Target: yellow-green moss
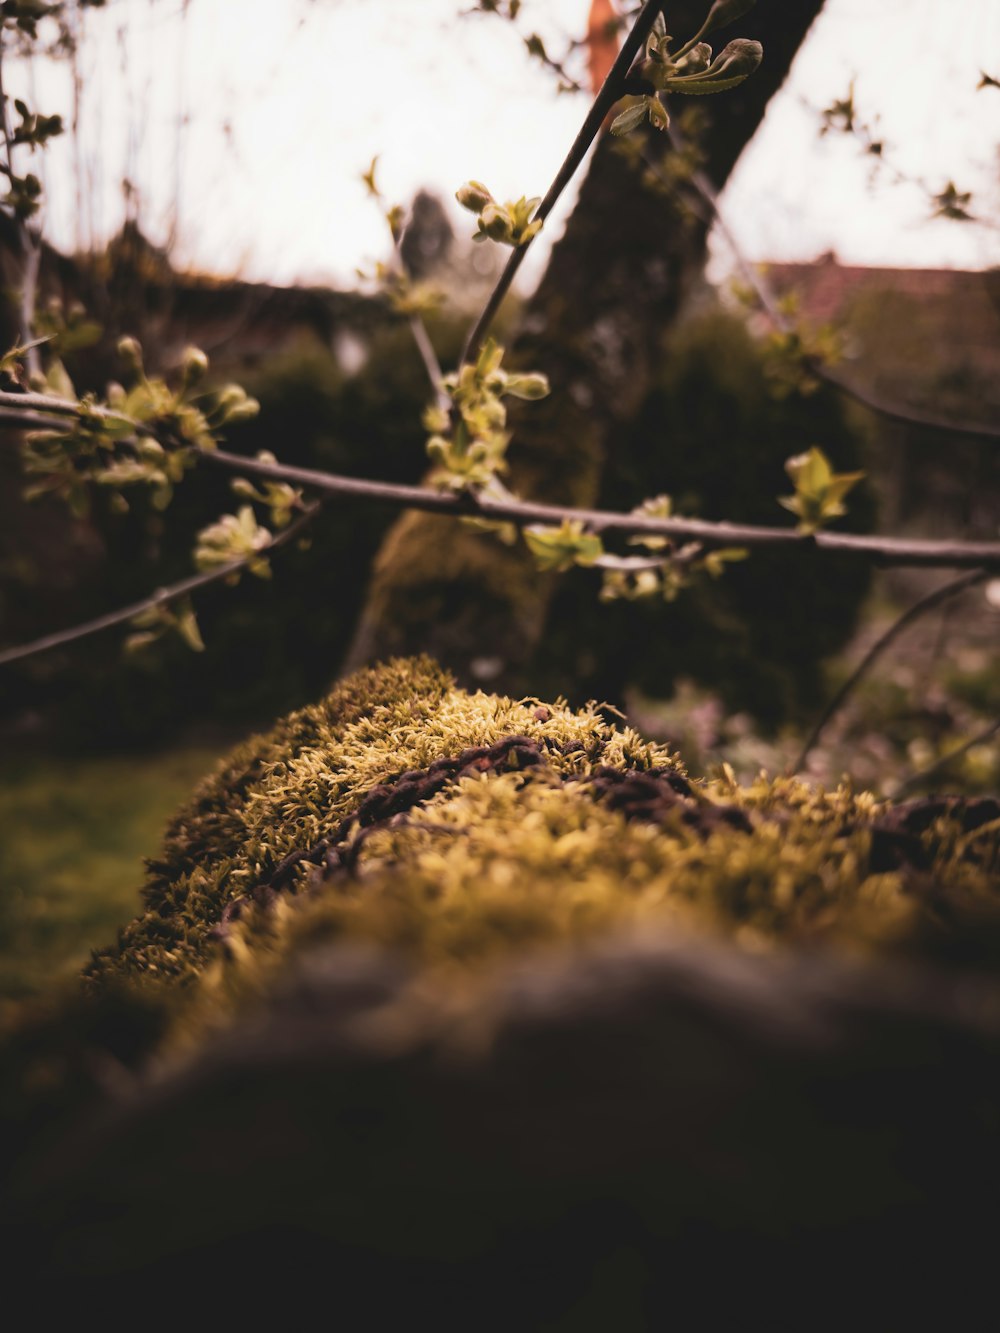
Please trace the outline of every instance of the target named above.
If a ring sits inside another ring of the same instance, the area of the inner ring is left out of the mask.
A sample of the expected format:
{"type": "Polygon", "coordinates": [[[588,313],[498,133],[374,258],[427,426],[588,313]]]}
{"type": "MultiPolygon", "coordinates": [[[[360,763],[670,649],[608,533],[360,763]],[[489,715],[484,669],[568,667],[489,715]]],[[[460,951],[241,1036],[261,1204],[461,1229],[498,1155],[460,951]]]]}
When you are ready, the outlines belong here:
{"type": "Polygon", "coordinates": [[[166,983],[166,990],[187,995],[182,1025],[188,1032],[225,1019],[266,990],[300,952],[318,942],[344,938],[388,948],[439,977],[471,977],[527,948],[578,942],[632,924],[671,924],[728,935],[750,949],[823,942],[856,948],[939,947],[964,926],[983,924],[990,941],[1000,941],[1000,820],[967,834],[955,819],[940,817],[921,838],[929,870],[871,873],[872,826],[885,812],[869,793],[816,791],[793,779],[760,779],[745,789],[724,778],[699,786],[687,803],[737,805],[749,815],[753,831],[721,823],[709,833],[683,822],[683,804],[657,824],[629,819],[597,798],[588,779],[601,765],[620,770],[677,767],[676,760],[627,728],[614,728],[597,712],[464,692],[426,658],[361,672],[339,685],[324,702],[286,718],[268,735],[246,743],[201,786],[169,829],[162,857],[150,866],[145,912],[90,969],[90,985],[166,983]],[[488,773],[451,782],[406,819],[380,824],[366,835],[352,870],[323,875],[318,867],[303,862],[276,901],[245,914],[221,945],[210,936],[228,904],[268,882],[282,858],[329,838],[378,783],[513,734],[543,744],[547,762],[524,771],[488,773]]]}
{"type": "MultiPolygon", "coordinates": [[[[371,787],[404,770],[424,768],[434,760],[514,733],[591,745],[601,741],[604,762],[640,768],[668,761],[669,755],[630,732],[611,729],[593,709],[575,713],[556,703],[546,724],[534,717],[537,701],[514,701],[456,689],[450,678],[426,658],[360,671],[342,683],[321,703],[292,714],[266,735],[246,741],[203,782],[169,826],[161,856],[151,863],[143,895],[147,910],[122,932],[117,947],[96,957],[89,973],[93,982],[112,974],[161,980],[189,976],[215,951],[208,937],[226,905],[266,881],[282,858],[327,836],[358,806],[371,787]]],[[[579,756],[554,756],[554,762],[567,768],[580,763],[579,756]]]]}

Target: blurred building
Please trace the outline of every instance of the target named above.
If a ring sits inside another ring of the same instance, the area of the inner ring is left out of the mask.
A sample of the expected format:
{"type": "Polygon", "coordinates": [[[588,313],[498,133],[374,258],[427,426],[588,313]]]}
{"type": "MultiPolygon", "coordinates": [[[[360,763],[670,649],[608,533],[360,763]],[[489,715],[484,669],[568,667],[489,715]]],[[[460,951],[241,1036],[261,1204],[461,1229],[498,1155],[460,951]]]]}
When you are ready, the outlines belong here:
{"type": "MultiPolygon", "coordinates": [[[[837,373],[884,400],[958,421],[1000,427],[1000,270],[902,269],[841,265],[831,253],[811,263],[774,263],[767,267],[768,282],[781,297],[794,293],[798,317],[814,328],[832,324],[842,336],[844,352],[837,373]]],[[[995,536],[1000,504],[1000,452],[996,441],[905,426],[878,419],[876,433],[877,465],[884,500],[880,525],[885,529],[986,537],[995,536]]]]}

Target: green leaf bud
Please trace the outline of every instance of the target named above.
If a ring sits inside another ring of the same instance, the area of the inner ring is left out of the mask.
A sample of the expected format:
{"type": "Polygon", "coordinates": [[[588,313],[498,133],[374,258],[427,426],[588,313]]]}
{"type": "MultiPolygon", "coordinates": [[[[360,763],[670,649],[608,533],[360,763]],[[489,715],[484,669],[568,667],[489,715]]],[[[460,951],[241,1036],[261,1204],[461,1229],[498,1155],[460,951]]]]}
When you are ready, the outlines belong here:
{"type": "Polygon", "coordinates": [[[474,213],[479,214],[490,204],[494,202],[492,194],[485,185],[477,181],[468,181],[456,193],[456,199],[463,207],[474,213]]]}
{"type": "Polygon", "coordinates": [[[714,78],[723,74],[728,78],[738,77],[746,78],[756,70],[762,61],[763,48],[760,42],[750,39],[734,39],[723,50],[713,62],[709,71],[714,78]]]}
{"type": "Polygon", "coordinates": [[[656,129],[665,133],[670,127],[670,117],[665,107],[658,97],[652,95],[648,100],[648,108],[650,123],[656,129]]]}
{"type": "Polygon", "coordinates": [[[508,377],[504,391],[507,394],[520,399],[531,401],[542,399],[550,394],[550,386],[547,377],[541,373],[530,373],[522,375],[512,375],[508,377]]]}
{"type": "Polygon", "coordinates": [[[137,442],[136,451],[141,459],[151,462],[158,462],[164,458],[165,450],[159,442],[151,437],[144,437],[137,442]]]}
{"type": "Polygon", "coordinates": [[[200,349],[190,345],[184,351],[182,358],[182,373],[185,384],[193,384],[199,382],[207,372],[209,364],[206,354],[200,349]]]}
{"type": "Polygon", "coordinates": [[[130,336],[124,336],[117,342],[117,353],[124,364],[130,369],[141,374],[143,369],[142,348],[138,340],[130,336]]]}
{"type": "Polygon", "coordinates": [[[494,203],[488,203],[483,209],[480,215],[480,229],[486,236],[495,241],[510,241],[512,237],[512,231],[510,219],[506,210],[494,203]]]}
{"type": "Polygon", "coordinates": [[[713,56],[712,48],[708,43],[700,42],[689,52],[676,63],[675,72],[681,74],[691,74],[703,72],[709,68],[712,62],[713,56]]]}

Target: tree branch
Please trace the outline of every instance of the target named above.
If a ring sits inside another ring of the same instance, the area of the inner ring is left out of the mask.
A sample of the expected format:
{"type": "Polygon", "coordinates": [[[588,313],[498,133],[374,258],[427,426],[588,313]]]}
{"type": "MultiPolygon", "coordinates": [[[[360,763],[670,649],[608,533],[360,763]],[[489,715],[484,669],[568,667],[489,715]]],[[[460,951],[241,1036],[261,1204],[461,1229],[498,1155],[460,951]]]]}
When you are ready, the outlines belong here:
{"type": "Polygon", "coordinates": [[[809,735],[794,763],[788,771],[790,775],[798,773],[804,768],[809,755],[818,742],[826,727],[875,662],[907,627],[926,613],[968,589],[984,581],[988,576],[987,570],[980,569],[964,575],[938,588],[918,601],[905,611],[873,645],[860,663],[831,701],[809,735]]]}
{"type": "MultiPolygon", "coordinates": [[[[248,557],[190,577],[172,585],[157,590],[147,598],[73,627],[45,636],[30,643],[0,651],[0,667],[25,659],[91,636],[119,625],[128,623],[141,613],[159,606],[163,606],[242,571],[250,561],[248,557]]],[[[308,525],[320,510],[324,502],[320,500],[308,505],[297,520],[273,538],[267,547],[254,553],[254,560],[269,555],[294,540],[308,525]]]]}
{"type": "Polygon", "coordinates": [[[926,768],[913,774],[897,787],[892,794],[892,799],[897,800],[902,795],[948,767],[976,746],[985,743],[1000,731],[1000,719],[997,719],[983,730],[926,768]]]}
{"type": "MultiPolygon", "coordinates": [[[[0,391],[0,408],[10,409],[12,422],[15,414],[19,416],[28,411],[42,412],[54,416],[79,417],[84,415],[80,402],[41,393],[27,392],[23,393],[0,391]]],[[[86,415],[129,424],[140,428],[140,424],[124,414],[113,410],[95,405],[87,405],[86,415]]],[[[55,423],[48,422],[46,428],[55,429],[55,423]]]]}
{"type": "MultiPolygon", "coordinates": [[[[1000,426],[952,420],[891,402],[837,374],[822,359],[807,355],[802,360],[812,374],[868,409],[887,419],[906,425],[937,432],[1000,441],[1000,426]]],[[[742,273],[753,289],[763,311],[774,327],[784,333],[794,332],[794,323],[782,311],[776,296],[767,281],[743,253],[720,207],[718,193],[704,172],[695,169],[690,176],[690,181],[695,190],[704,201],[733,254],[742,273]]],[[[675,150],[683,149],[683,137],[672,125],[667,134],[675,150]]],[[[647,166],[659,175],[657,166],[644,157],[647,166]]]]}
{"type": "Polygon", "coordinates": [[[535,524],[558,525],[567,520],[579,521],[596,534],[625,536],[645,535],[701,541],[708,548],[739,546],[755,548],[781,546],[788,548],[814,547],[834,555],[868,559],[879,565],[1000,569],[1000,542],[949,542],[824,532],[807,536],[790,529],[676,517],[666,518],[603,510],[582,509],[440,491],[427,487],[378,482],[252,459],[221,450],[201,451],[202,460],[214,466],[309,487],[324,494],[351,496],[396,506],[450,515],[501,520],[522,527],[535,524]]]}
{"type": "MultiPolygon", "coordinates": [[[[577,171],[598,134],[609,110],[624,94],[624,81],[635,59],[646,40],[667,0],[648,0],[627,37],[576,138],[542,202],[534,215],[534,220],[545,222],[567,185],[577,171]]],[[[482,312],[469,334],[461,357],[460,366],[466,364],[475,358],[524,259],[531,241],[513,250],[482,312]]]]}
{"type": "MultiPolygon", "coordinates": [[[[1000,542],[937,541],[825,532],[807,536],[789,529],[686,518],[657,518],[631,513],[567,507],[441,491],[425,487],[378,482],[276,463],[269,463],[220,450],[199,450],[199,456],[205,461],[228,469],[308,486],[326,495],[351,495],[404,508],[462,516],[473,516],[502,520],[523,527],[532,524],[560,524],[567,520],[578,520],[595,533],[619,535],[651,535],[699,540],[709,547],[739,546],[756,547],[772,546],[799,547],[810,544],[828,553],[867,558],[879,565],[995,569],[1000,567],[1000,542]]],[[[6,417],[37,422],[39,412],[71,417],[79,414],[78,404],[46,395],[0,393],[0,409],[7,409],[6,417]]],[[[148,434],[152,428],[106,408],[87,408],[94,415],[128,423],[148,434]]]]}

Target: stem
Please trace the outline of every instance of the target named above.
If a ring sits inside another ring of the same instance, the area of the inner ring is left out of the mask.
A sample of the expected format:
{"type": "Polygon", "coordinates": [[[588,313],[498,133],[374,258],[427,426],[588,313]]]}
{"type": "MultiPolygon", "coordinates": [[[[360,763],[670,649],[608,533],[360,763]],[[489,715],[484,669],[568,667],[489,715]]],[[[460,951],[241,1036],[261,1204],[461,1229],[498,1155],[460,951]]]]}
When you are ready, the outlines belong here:
{"type": "Polygon", "coordinates": [[[422,360],[433,390],[437,404],[447,411],[451,406],[451,400],[441,387],[443,377],[443,373],[426,326],[419,314],[412,314],[409,318],[409,325],[413,339],[422,360]]]}
{"type": "Polygon", "coordinates": [[[987,741],[1000,731],[1000,719],[997,719],[987,727],[928,767],[913,774],[897,787],[891,797],[896,800],[904,793],[950,766],[956,759],[960,758],[974,747],[987,741]]]}
{"type": "Polygon", "coordinates": [[[816,746],[823,731],[874,663],[907,627],[927,612],[988,578],[987,571],[980,569],[964,575],[940,587],[919,600],[903,613],[873,645],[855,670],[832,699],[805,742],[788,774],[795,774],[802,770],[812,749],[816,746]]]}
{"type": "MultiPolygon", "coordinates": [[[[19,415],[22,410],[29,411],[34,410],[51,415],[75,417],[81,415],[80,405],[77,401],[59,398],[46,394],[30,392],[24,393],[16,393],[0,391],[0,407],[11,410],[12,415],[19,415]]],[[[126,420],[119,414],[110,412],[105,409],[95,409],[101,416],[111,416],[118,420],[126,420]]]]}
{"type": "MultiPolygon", "coordinates": [[[[155,592],[145,599],[65,630],[54,633],[27,644],[0,651],[0,667],[34,656],[96,634],[132,620],[138,615],[150,609],[168,604],[184,596],[227,578],[240,571],[250,562],[248,557],[193,576],[155,592]]],[[[274,538],[266,548],[253,554],[255,559],[276,551],[294,539],[311,522],[322,506],[322,500],[309,504],[298,519],[274,538]]]]}
{"type": "MultiPolygon", "coordinates": [[[[52,416],[27,410],[11,409],[0,405],[0,425],[5,425],[17,430],[44,430],[51,431],[57,427],[58,423],[52,416]]],[[[11,395],[18,398],[23,395],[11,395]]]]}
{"type": "MultiPolygon", "coordinates": [[[[1000,426],[951,420],[890,402],[838,375],[817,357],[805,356],[803,362],[813,374],[858,403],[888,420],[932,431],[983,439],[1000,440],[1000,426]]],[[[718,194],[709,178],[701,170],[694,170],[689,178],[692,185],[708,206],[742,273],[753,288],[762,309],[774,327],[785,334],[794,331],[795,325],[781,310],[775,294],[765,279],[743,253],[720,208],[718,194]]],[[[681,150],[684,145],[683,138],[675,126],[670,126],[668,136],[674,149],[681,150]]],[[[661,175],[656,164],[643,157],[645,164],[656,174],[661,175]]]]}
{"type": "MultiPolygon", "coordinates": [[[[667,0],[647,0],[593,104],[568,154],[534,216],[534,220],[545,221],[567,185],[578,169],[598,134],[609,110],[623,96],[623,85],[629,70],[667,0]]],[[[531,241],[514,249],[483,310],[468,336],[460,361],[460,367],[474,360],[523,261],[530,245],[531,241]]]]}
{"type": "MultiPolygon", "coordinates": [[[[420,314],[415,312],[408,316],[408,323],[415,345],[424,365],[437,405],[445,410],[451,409],[451,400],[442,388],[443,371],[425,323],[420,314]]],[[[401,272],[408,277],[408,271],[402,252],[401,237],[397,237],[395,230],[390,226],[394,250],[401,272]]]]}

